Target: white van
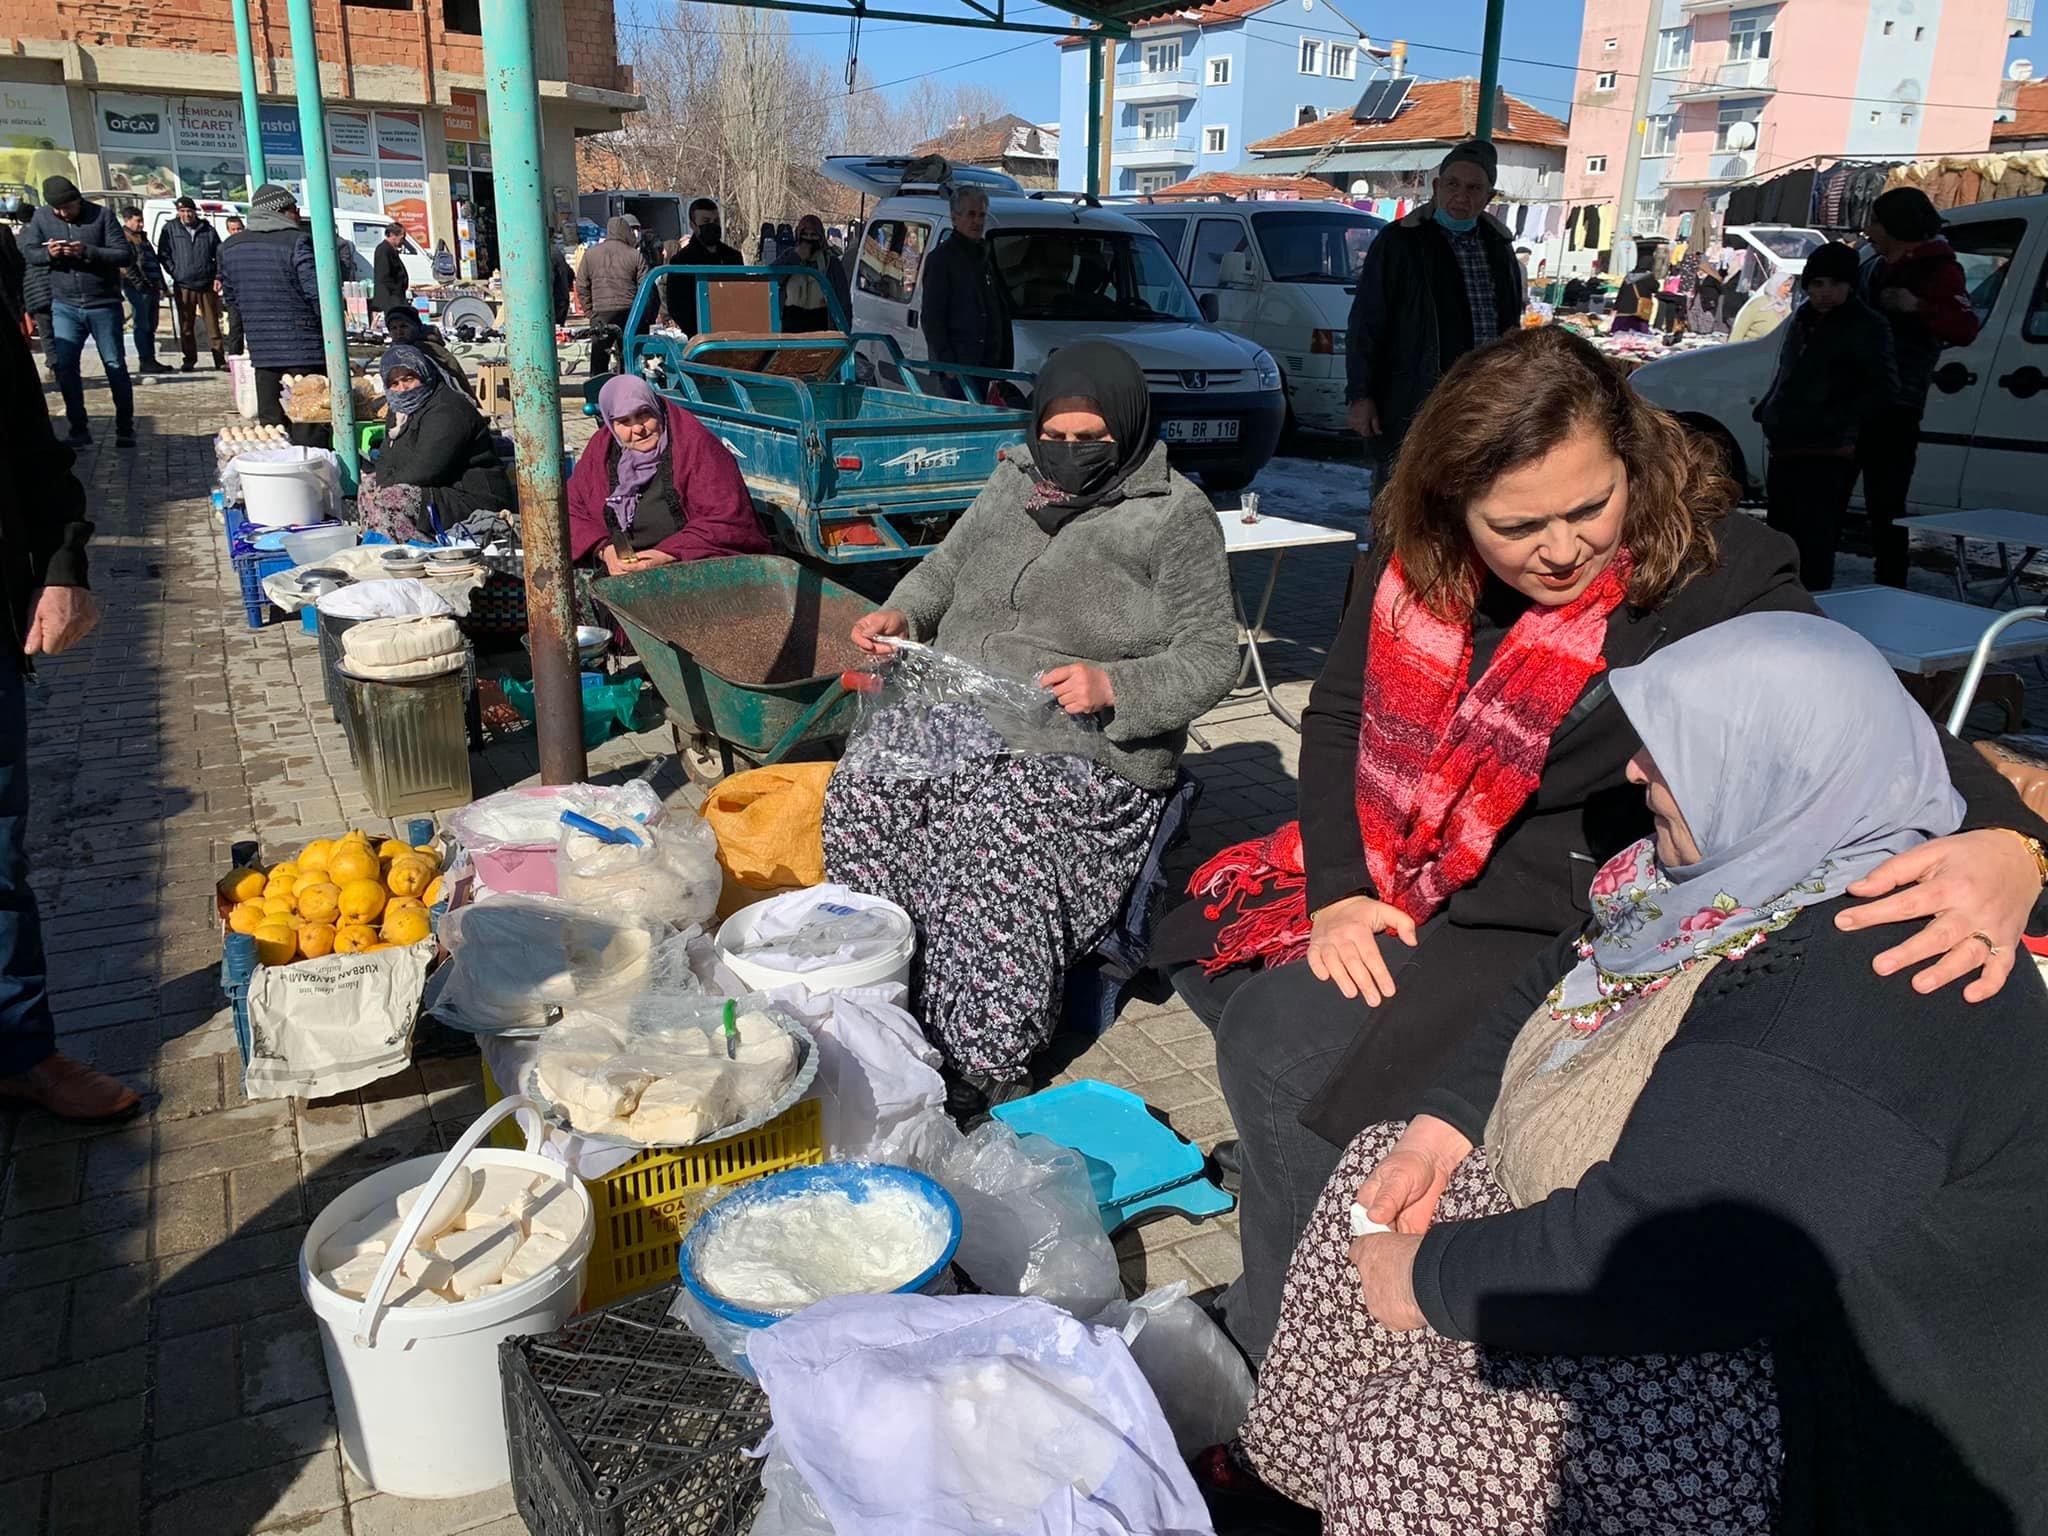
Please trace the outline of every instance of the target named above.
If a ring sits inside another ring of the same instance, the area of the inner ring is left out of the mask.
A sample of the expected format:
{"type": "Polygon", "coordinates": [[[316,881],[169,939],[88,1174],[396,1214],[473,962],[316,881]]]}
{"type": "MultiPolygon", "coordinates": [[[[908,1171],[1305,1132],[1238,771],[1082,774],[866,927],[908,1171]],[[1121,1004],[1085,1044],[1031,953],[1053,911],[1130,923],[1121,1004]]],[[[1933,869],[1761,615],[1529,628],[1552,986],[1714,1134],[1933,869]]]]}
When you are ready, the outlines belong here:
{"type": "MultiPolygon", "coordinates": [[[[2048,196],[1984,202],[1948,213],[1946,235],[1961,262],[1981,327],[1973,343],[1942,352],[1927,401],[1909,505],[1919,513],[1990,507],[2048,512],[2048,272],[2048,196]]],[[[1736,478],[1753,494],[1760,494],[1766,466],[1763,435],[1751,416],[1773,378],[1782,339],[1775,335],[1751,342],[1704,348],[1645,365],[1631,377],[1637,392],[1719,442],[1736,478]]]]}
{"type": "Polygon", "coordinates": [[[1119,209],[1156,234],[1177,261],[1208,318],[1226,330],[1268,349],[1280,362],[1292,423],[1314,432],[1347,433],[1346,342],[1350,311],[1365,253],[1386,221],[1336,202],[1239,201],[1221,198],[1130,206],[1119,209]]]}
{"type": "MultiPolygon", "coordinates": [[[[1233,491],[1248,486],[1276,449],[1287,409],[1279,365],[1267,349],[1210,324],[1167,251],[1152,232],[1126,215],[1069,194],[1025,194],[1015,179],[983,168],[950,167],[946,179],[983,185],[991,195],[988,241],[1014,317],[1015,367],[1031,373],[1062,345],[1091,339],[1111,341],[1131,353],[1145,372],[1161,437],[1169,444],[1176,467],[1199,475],[1211,491],[1233,491]]],[[[919,323],[918,273],[931,252],[952,233],[945,186],[903,180],[915,162],[903,157],[828,157],[826,177],[881,198],[868,223],[853,275],[854,329],[889,334],[909,358],[928,356],[919,323]]]]}
{"type": "MultiPolygon", "coordinates": [[[[336,209],[335,216],[337,234],[355,248],[361,259],[361,281],[371,281],[373,256],[392,220],[389,216],[336,209]]],[[[432,257],[408,234],[399,250],[409,284],[413,288],[436,285],[439,281],[434,274],[432,257]]]]}

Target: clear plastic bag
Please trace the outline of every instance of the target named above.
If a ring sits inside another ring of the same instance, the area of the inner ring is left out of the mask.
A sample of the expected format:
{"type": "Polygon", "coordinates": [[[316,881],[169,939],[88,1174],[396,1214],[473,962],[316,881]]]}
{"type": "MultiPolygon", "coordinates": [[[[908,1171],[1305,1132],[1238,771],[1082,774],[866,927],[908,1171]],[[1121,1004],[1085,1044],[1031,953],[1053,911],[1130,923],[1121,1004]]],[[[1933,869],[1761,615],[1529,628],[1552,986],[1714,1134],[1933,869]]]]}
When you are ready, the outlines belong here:
{"type": "Polygon", "coordinates": [[[569,825],[560,827],[556,862],[558,895],[565,900],[639,918],[660,919],[680,926],[707,923],[715,912],[724,880],[717,858],[717,838],[708,825],[696,818],[652,824],[633,817],[602,812],[588,818],[609,828],[630,830],[638,843],[609,843],[569,825]]]}
{"type": "Polygon", "coordinates": [[[1189,1298],[1186,1282],[1179,1281],[1147,1293],[1134,1302],[1116,1301],[1089,1321],[1120,1331],[1162,1407],[1182,1457],[1191,1458],[1210,1446],[1226,1443],[1236,1436],[1247,1415],[1255,1382],[1243,1358],[1213,1320],[1189,1298]]]}
{"type": "Polygon", "coordinates": [[[906,912],[885,899],[831,883],[773,897],[748,912],[743,937],[727,929],[725,941],[731,954],[756,966],[800,980],[806,972],[858,965],[909,953],[914,943],[913,925],[906,912]]]}
{"type": "Polygon", "coordinates": [[[922,645],[903,645],[859,693],[859,717],[842,760],[842,769],[867,776],[920,779],[946,777],[973,761],[1012,753],[1074,758],[1083,764],[1097,762],[1101,748],[1100,726],[1092,716],[1070,716],[1051,693],[1032,680],[1011,677],[922,645]]]}
{"type": "Polygon", "coordinates": [[[748,1536],[834,1536],[834,1529],[824,1509],[778,1442],[771,1437],[769,1452],[762,1466],[761,1479],[763,1495],[748,1536]]]}
{"type": "Polygon", "coordinates": [[[613,914],[542,896],[504,894],[455,909],[444,918],[439,933],[451,956],[432,1010],[445,1024],[479,1033],[542,1030],[555,1021],[561,1010],[627,998],[647,988],[654,952],[675,934],[667,922],[613,914]]]}
{"type": "Polygon", "coordinates": [[[509,848],[545,848],[558,846],[563,829],[561,814],[567,809],[610,824],[660,825],[666,817],[661,797],[646,780],[637,778],[618,786],[583,784],[508,789],[479,799],[448,816],[444,825],[471,854],[509,848]]]}

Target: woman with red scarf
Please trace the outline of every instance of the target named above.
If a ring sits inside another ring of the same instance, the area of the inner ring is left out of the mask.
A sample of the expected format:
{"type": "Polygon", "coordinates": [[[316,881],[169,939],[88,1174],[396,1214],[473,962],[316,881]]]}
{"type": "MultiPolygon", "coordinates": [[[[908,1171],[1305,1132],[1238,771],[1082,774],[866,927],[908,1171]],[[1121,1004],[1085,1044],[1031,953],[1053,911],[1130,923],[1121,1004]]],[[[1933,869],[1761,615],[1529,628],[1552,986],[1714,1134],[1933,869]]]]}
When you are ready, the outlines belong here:
{"type": "MultiPolygon", "coordinates": [[[[1604,675],[1741,612],[1811,611],[1790,540],[1731,510],[1736,494],[1705,444],[1637,397],[1591,345],[1560,329],[1524,331],[1464,358],[1432,393],[1374,510],[1376,536],[1303,722],[1299,823],[1217,856],[1195,876],[1193,902],[1165,922],[1154,957],[1217,1035],[1219,1074],[1237,1129],[1245,1274],[1222,1301],[1233,1338],[1261,1358],[1276,1320],[1286,1262],[1343,1147],[1364,1126],[1405,1116],[1521,968],[1555,935],[1584,924],[1590,874],[1646,830],[1645,814],[1623,771],[1639,744],[1604,675]]],[[[1885,954],[1886,972],[1941,955],[1913,984],[1927,992],[1982,967],[1965,996],[1974,1001],[1998,991],[2043,880],[2034,850],[2009,830],[1979,830],[1925,843],[1852,887],[1864,898],[1912,885],[1892,900],[1844,914],[1857,927],[1939,914],[1921,933],[1885,954]]],[[[1946,737],[1952,777],[1971,808],[1963,826],[2048,832],[1985,764],[1946,737]]],[[[1798,657],[1784,657],[1784,686],[1801,687],[1798,657]]]]}

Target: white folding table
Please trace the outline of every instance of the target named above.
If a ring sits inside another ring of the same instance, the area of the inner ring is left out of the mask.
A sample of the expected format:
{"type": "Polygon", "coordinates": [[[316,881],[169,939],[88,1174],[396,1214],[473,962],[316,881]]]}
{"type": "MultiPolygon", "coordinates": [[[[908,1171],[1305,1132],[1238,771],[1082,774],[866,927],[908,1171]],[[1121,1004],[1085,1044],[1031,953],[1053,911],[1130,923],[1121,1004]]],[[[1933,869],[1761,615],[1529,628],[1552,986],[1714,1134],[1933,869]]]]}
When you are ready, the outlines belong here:
{"type": "Polygon", "coordinates": [[[2029,561],[2048,546],[2048,514],[2001,508],[1977,508],[1901,519],[1898,525],[1910,531],[1951,536],[1955,543],[1954,582],[1959,600],[1971,601],[1965,582],[1965,545],[1968,540],[1993,543],[1998,549],[2002,577],[1992,589],[1987,602],[1995,608],[2001,601],[2017,598],[2016,585],[2029,561]],[[2016,547],[2024,551],[2016,562],[2009,551],[2016,547]]]}
{"type": "MultiPolygon", "coordinates": [[[[1913,676],[1930,677],[1967,668],[1988,628],[2003,615],[1989,608],[1916,592],[1876,585],[1836,589],[1813,595],[1824,615],[1851,628],[1868,640],[1897,671],[1913,676]]],[[[1988,661],[2005,661],[2048,652],[2048,623],[2024,619],[2001,632],[1988,652],[1988,661]]]]}
{"type": "Polygon", "coordinates": [[[1255,522],[1246,523],[1239,510],[1218,511],[1228,557],[1269,552],[1272,558],[1256,615],[1248,621],[1233,574],[1232,592],[1236,618],[1244,634],[1244,653],[1236,686],[1243,689],[1248,676],[1256,676],[1257,687],[1271,713],[1298,734],[1301,722],[1278,701],[1267,677],[1260,652],[1260,641],[1285,553],[1291,549],[1359,543],[1359,535],[1350,530],[1261,514],[1255,522]]]}

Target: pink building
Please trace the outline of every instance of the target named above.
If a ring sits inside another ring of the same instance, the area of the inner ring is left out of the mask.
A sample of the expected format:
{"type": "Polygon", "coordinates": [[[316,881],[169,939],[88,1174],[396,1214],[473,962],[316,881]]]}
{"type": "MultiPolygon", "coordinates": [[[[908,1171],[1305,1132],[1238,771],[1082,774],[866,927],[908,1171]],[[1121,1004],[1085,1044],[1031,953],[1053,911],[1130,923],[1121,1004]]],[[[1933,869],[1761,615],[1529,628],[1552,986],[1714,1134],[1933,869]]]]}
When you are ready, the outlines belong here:
{"type": "Polygon", "coordinates": [[[1682,215],[1700,208],[1733,183],[1817,158],[1899,159],[1979,151],[1989,143],[2008,38],[2024,28],[2030,0],[1621,0],[1586,0],[1565,178],[1567,201],[1602,208],[1601,229],[1672,235],[1682,215]],[[1632,187],[1621,184],[1631,133],[1640,133],[1641,155],[1632,187]],[[1638,117],[1638,78],[1649,28],[1651,71],[1647,101],[1638,117]]]}

